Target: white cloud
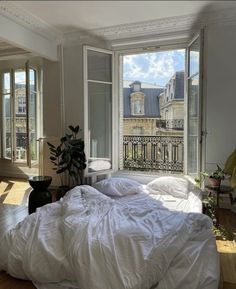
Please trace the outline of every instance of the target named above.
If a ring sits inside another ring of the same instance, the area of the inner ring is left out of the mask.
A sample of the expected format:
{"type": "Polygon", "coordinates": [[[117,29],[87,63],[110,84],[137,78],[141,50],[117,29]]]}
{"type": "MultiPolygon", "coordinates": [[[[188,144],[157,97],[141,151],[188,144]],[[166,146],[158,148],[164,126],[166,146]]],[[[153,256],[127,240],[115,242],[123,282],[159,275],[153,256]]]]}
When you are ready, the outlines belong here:
{"type": "Polygon", "coordinates": [[[164,85],[172,76],[176,70],[183,69],[184,65],[184,53],[183,49],[178,51],[168,51],[162,52],[141,54],[133,55],[129,55],[124,57],[124,79],[137,80],[149,82],[156,83],[160,85],[164,85]]]}

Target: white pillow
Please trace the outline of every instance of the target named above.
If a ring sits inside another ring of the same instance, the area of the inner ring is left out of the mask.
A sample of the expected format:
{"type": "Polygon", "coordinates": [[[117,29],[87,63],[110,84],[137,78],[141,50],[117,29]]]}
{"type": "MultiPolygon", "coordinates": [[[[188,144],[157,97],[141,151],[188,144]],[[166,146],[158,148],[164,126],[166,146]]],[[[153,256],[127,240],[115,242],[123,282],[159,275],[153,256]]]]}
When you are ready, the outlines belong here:
{"type": "Polygon", "coordinates": [[[119,197],[138,193],[142,191],[142,185],[136,181],[126,178],[122,178],[114,177],[116,178],[111,178],[105,179],[94,184],[93,187],[97,189],[99,191],[108,196],[115,197],[119,197]]]}
{"type": "Polygon", "coordinates": [[[169,176],[163,176],[165,177],[160,177],[147,184],[147,189],[151,191],[152,191],[152,193],[160,194],[171,195],[177,198],[182,198],[187,199],[188,197],[189,187],[189,183],[187,179],[169,176]]]}

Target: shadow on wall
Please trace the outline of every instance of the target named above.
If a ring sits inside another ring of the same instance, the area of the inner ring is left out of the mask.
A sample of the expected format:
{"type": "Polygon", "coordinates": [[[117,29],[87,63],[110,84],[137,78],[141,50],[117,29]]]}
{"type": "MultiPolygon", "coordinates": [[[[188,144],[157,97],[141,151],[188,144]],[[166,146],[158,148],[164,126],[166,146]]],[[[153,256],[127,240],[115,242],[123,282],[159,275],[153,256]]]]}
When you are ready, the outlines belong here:
{"type": "Polygon", "coordinates": [[[233,8],[234,12],[236,9],[236,3],[232,3],[235,2],[233,1],[230,3],[226,3],[222,1],[216,2],[218,1],[213,1],[215,2],[207,4],[201,11],[200,11],[196,17],[196,18],[191,27],[190,32],[191,33],[190,37],[194,37],[194,33],[195,34],[200,31],[200,29],[206,26],[208,26],[212,24],[217,24],[220,22],[221,24],[223,20],[224,22],[224,18],[222,14],[222,10],[226,10],[230,12],[233,8]]]}

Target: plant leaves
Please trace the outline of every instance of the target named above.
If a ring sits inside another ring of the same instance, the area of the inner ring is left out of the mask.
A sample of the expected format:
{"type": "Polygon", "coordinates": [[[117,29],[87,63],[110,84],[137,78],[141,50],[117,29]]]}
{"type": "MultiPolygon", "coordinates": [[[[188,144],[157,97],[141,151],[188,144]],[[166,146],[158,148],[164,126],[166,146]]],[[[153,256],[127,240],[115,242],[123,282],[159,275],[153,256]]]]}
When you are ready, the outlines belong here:
{"type": "Polygon", "coordinates": [[[52,148],[54,148],[56,147],[52,144],[48,142],[47,141],[48,146],[52,148]]]}

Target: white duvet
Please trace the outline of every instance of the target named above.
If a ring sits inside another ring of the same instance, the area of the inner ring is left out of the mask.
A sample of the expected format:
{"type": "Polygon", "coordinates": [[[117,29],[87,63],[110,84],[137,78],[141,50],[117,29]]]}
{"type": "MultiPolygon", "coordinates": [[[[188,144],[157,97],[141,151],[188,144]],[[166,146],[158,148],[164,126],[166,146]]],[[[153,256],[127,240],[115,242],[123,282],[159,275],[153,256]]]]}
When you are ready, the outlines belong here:
{"type": "Polygon", "coordinates": [[[89,186],[79,186],[70,191],[61,201],[44,206],[35,213],[27,217],[12,230],[5,235],[0,244],[0,269],[6,270],[11,275],[19,278],[33,280],[38,288],[62,288],[97,289],[149,289],[153,288],[164,289],[217,289],[218,279],[218,261],[214,238],[211,232],[211,222],[209,218],[201,214],[170,211],[157,200],[153,199],[145,193],[141,193],[114,200],[106,196],[89,186]]]}

